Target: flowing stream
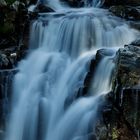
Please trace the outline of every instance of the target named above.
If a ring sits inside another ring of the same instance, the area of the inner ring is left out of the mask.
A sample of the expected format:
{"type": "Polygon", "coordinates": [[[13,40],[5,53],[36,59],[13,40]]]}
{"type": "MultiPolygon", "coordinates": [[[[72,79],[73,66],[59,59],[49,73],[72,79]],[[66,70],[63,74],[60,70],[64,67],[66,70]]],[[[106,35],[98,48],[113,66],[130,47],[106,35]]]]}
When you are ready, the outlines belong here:
{"type": "MultiPolygon", "coordinates": [[[[47,0],[50,6],[57,9],[57,12],[40,14],[37,20],[32,23],[30,42],[30,52],[26,59],[21,61],[18,67],[19,71],[15,77],[13,86],[12,111],[9,120],[5,140],[89,140],[88,134],[91,132],[95,134],[96,119],[98,115],[98,107],[103,103],[102,99],[111,89],[111,85],[112,71],[114,67],[113,59],[117,48],[121,47],[125,44],[129,43],[136,38],[137,32],[131,28],[120,19],[111,15],[108,11],[103,9],[90,7],[88,8],[73,9],[64,7],[58,0],[47,0]],[[84,81],[89,70],[91,60],[95,58],[96,52],[99,48],[105,48],[114,50],[112,54],[103,58],[98,65],[93,77],[92,82],[87,95],[82,97],[78,97],[78,90],[84,86],[84,81]]],[[[93,0],[91,5],[96,7],[102,2],[93,0]]]]}

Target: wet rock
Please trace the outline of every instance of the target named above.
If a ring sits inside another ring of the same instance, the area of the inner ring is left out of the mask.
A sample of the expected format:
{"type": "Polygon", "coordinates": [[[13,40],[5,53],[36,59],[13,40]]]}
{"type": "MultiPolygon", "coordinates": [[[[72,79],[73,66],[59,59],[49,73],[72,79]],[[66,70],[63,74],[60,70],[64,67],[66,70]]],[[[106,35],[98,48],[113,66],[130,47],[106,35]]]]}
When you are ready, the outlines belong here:
{"type": "Polygon", "coordinates": [[[43,4],[38,4],[38,5],[35,10],[35,12],[40,13],[53,12],[55,11],[51,8],[43,4]]]}
{"type": "Polygon", "coordinates": [[[0,65],[1,69],[7,67],[8,67],[9,63],[9,61],[6,55],[5,54],[1,54],[0,57],[0,65]]]}
{"type": "Polygon", "coordinates": [[[107,7],[114,5],[123,5],[136,6],[140,6],[140,4],[139,0],[105,0],[104,5],[105,6],[109,6],[107,7]]]}
{"type": "Polygon", "coordinates": [[[138,46],[140,47],[140,39],[138,39],[136,40],[131,43],[131,45],[138,46]]]}
{"type": "Polygon", "coordinates": [[[24,3],[20,3],[19,1],[15,1],[11,6],[12,9],[16,11],[18,11],[18,8],[20,4],[24,5],[25,7],[24,3]]]}
{"type": "Polygon", "coordinates": [[[95,132],[97,137],[98,137],[99,140],[107,140],[108,138],[108,130],[106,126],[105,127],[104,122],[103,124],[101,120],[100,122],[97,123],[95,132]]]}
{"type": "Polygon", "coordinates": [[[98,62],[103,58],[106,56],[112,56],[114,53],[114,51],[110,49],[101,49],[97,51],[96,56],[96,61],[98,61],[98,62]]]}
{"type": "Polygon", "coordinates": [[[29,5],[35,5],[38,1],[39,0],[29,0],[29,5]]]}
{"type": "Polygon", "coordinates": [[[140,47],[138,46],[134,46],[139,44],[139,40],[138,40],[136,41],[135,41],[131,43],[133,45],[126,45],[125,48],[123,48],[119,50],[117,55],[118,57],[118,62],[117,69],[118,77],[120,80],[120,84],[124,87],[132,87],[138,84],[139,84],[140,76],[140,47]]]}
{"type": "Polygon", "coordinates": [[[139,139],[140,123],[140,110],[140,58],[140,40],[138,39],[134,41],[129,45],[125,45],[125,47],[120,49],[119,49],[116,55],[116,67],[114,73],[115,79],[114,77],[113,84],[113,90],[106,98],[108,101],[102,112],[102,119],[100,118],[96,126],[96,133],[98,138],[102,140],[108,140],[106,139],[117,140],[137,140],[139,139]]]}
{"type": "Polygon", "coordinates": [[[133,134],[125,123],[125,122],[120,121],[118,124],[120,125],[118,125],[113,127],[112,132],[112,138],[111,136],[112,140],[131,140],[129,139],[133,140],[137,140],[137,137],[133,134]]]}
{"type": "Polygon", "coordinates": [[[129,23],[131,27],[140,31],[140,22],[138,21],[130,21],[129,23]]]}
{"type": "MultiPolygon", "coordinates": [[[[30,22],[28,17],[28,13],[26,5],[27,4],[22,2],[16,1],[8,1],[8,2],[7,6],[0,8],[0,19],[1,17],[0,24],[0,49],[7,48],[9,48],[11,46],[20,46],[21,44],[27,44],[25,45],[29,44],[25,42],[27,42],[27,40],[24,40],[25,34],[27,31],[29,27],[29,22],[30,22]]],[[[28,34],[26,34],[26,37],[30,35],[28,34]]]]}
{"type": "Polygon", "coordinates": [[[24,50],[18,50],[20,51],[15,50],[15,46],[12,50],[12,46],[11,48],[5,49],[0,51],[0,70],[8,69],[12,69],[16,67],[18,62],[25,57],[28,52],[24,50]]]}
{"type": "Polygon", "coordinates": [[[140,110],[139,112],[140,108],[140,87],[138,87],[138,89],[135,87],[131,88],[127,88],[122,91],[122,102],[121,107],[122,105],[123,113],[125,118],[132,128],[134,128],[136,135],[139,130],[140,132],[140,110]]]}
{"type": "Polygon", "coordinates": [[[1,8],[7,6],[7,4],[5,0],[0,0],[0,6],[1,8]]]}
{"type": "Polygon", "coordinates": [[[123,0],[124,2],[124,4],[137,6],[140,6],[140,1],[138,0],[123,0]]]}
{"type": "MultiPolygon", "coordinates": [[[[0,24],[0,38],[8,36],[6,37],[8,37],[14,32],[14,28],[13,21],[14,23],[15,14],[12,10],[11,12],[10,9],[6,7],[2,7],[4,8],[0,8],[0,15],[1,19],[0,24]]],[[[0,40],[2,40],[1,38],[0,40]]]]}
{"type": "Polygon", "coordinates": [[[72,7],[80,7],[84,6],[84,0],[61,0],[62,2],[66,2],[72,7]]]}
{"type": "Polygon", "coordinates": [[[127,140],[131,139],[133,140],[137,140],[139,136],[138,135],[139,130],[140,126],[139,120],[140,116],[140,111],[139,113],[140,107],[140,101],[139,103],[140,93],[140,48],[139,43],[140,45],[139,39],[129,44],[131,45],[125,45],[125,47],[120,49],[117,53],[116,68],[116,76],[115,83],[111,100],[112,104],[110,116],[106,118],[112,118],[107,123],[109,127],[109,133],[112,138],[112,139],[127,140]]]}
{"type": "Polygon", "coordinates": [[[110,9],[109,10],[117,16],[122,17],[120,18],[124,18],[128,20],[134,20],[139,21],[140,19],[140,15],[139,17],[140,13],[140,7],[134,7],[130,6],[118,5],[119,6],[114,6],[110,7],[110,9]]]}

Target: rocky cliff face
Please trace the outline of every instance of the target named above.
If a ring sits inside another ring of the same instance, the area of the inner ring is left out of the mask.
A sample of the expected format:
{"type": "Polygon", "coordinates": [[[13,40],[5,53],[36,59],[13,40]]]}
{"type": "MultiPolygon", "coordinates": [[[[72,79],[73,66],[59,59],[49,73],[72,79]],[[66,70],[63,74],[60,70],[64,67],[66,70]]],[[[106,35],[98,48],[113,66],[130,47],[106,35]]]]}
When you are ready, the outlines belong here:
{"type": "Polygon", "coordinates": [[[140,40],[136,40],[129,45],[125,45],[125,47],[120,49],[119,50],[116,55],[116,68],[114,72],[113,88],[112,92],[108,94],[106,98],[108,101],[106,105],[102,111],[102,116],[99,120],[96,127],[97,135],[98,136],[100,140],[130,140],[139,140],[140,123],[140,111],[139,113],[140,107],[140,60],[139,62],[140,56],[140,40]]]}
{"type": "Polygon", "coordinates": [[[116,70],[117,68],[117,78],[122,87],[132,87],[138,85],[136,84],[140,84],[139,81],[140,83],[140,45],[139,47],[140,40],[137,40],[133,42],[129,45],[125,45],[125,47],[119,50],[117,54],[117,61],[118,59],[116,70]]]}
{"type": "MultiPolygon", "coordinates": [[[[116,73],[115,83],[114,88],[114,92],[112,96],[113,98],[113,107],[117,109],[119,113],[119,116],[122,122],[121,123],[119,122],[115,123],[121,128],[117,133],[117,137],[122,137],[121,139],[123,140],[124,138],[129,139],[129,136],[127,132],[127,128],[135,138],[131,137],[130,139],[138,139],[139,137],[139,130],[140,126],[139,121],[140,115],[139,111],[140,105],[139,99],[140,89],[140,60],[139,62],[140,56],[140,40],[136,40],[129,45],[125,45],[125,47],[119,50],[117,54],[116,73]],[[122,128],[120,127],[124,126],[126,127],[122,128]],[[121,132],[122,130],[123,132],[123,133],[121,132]]],[[[112,116],[114,114],[113,112],[112,116]]],[[[118,131],[118,127],[117,130],[118,131]]]]}

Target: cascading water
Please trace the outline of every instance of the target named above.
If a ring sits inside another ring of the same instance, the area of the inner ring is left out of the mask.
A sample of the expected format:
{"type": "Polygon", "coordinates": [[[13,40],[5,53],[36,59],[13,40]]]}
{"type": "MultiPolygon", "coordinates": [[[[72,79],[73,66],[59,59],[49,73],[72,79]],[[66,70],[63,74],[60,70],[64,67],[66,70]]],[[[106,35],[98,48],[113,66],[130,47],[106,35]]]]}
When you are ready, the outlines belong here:
{"type": "Polygon", "coordinates": [[[12,83],[11,85],[15,72],[16,74],[16,70],[14,69],[10,70],[1,70],[0,73],[0,78],[1,76],[0,81],[1,85],[0,86],[0,107],[1,105],[0,114],[1,114],[0,117],[0,124],[1,124],[5,125],[3,123],[6,121],[3,121],[7,119],[7,116],[9,111],[9,107],[10,103],[8,102],[11,95],[10,95],[12,87],[12,83]]]}
{"type": "Polygon", "coordinates": [[[60,9],[64,9],[64,5],[63,7],[62,2],[61,4],[59,0],[50,0],[52,1],[48,0],[38,0],[37,4],[42,3],[48,5],[53,9],[58,10],[60,9]]]}
{"type": "Polygon", "coordinates": [[[105,0],[84,0],[84,3],[85,7],[92,7],[90,6],[97,7],[101,7],[103,4],[105,0]]]}
{"type": "Polygon", "coordinates": [[[45,14],[41,14],[36,21],[32,24],[32,28],[30,45],[33,50],[32,51],[25,60],[21,61],[18,67],[19,71],[16,75],[14,81],[14,89],[12,105],[12,111],[8,125],[5,140],[88,140],[89,127],[89,123],[92,124],[92,131],[94,134],[94,125],[96,124],[97,110],[102,98],[111,88],[110,82],[111,78],[111,74],[113,67],[113,63],[112,56],[106,57],[99,64],[89,91],[89,95],[86,97],[81,97],[77,98],[79,88],[83,87],[85,77],[89,69],[90,60],[95,56],[97,49],[104,47],[119,47],[134,40],[137,32],[135,30],[131,29],[119,19],[112,16],[110,14],[107,10],[92,8],[82,8],[78,10],[74,9],[69,9],[63,13],[61,12],[45,14]]]}

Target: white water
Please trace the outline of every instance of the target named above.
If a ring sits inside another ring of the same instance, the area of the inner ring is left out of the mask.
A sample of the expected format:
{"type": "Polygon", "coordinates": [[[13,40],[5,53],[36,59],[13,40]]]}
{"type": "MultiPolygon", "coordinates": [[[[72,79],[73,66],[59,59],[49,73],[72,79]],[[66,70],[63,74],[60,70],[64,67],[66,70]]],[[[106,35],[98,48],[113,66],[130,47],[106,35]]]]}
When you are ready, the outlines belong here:
{"type": "MultiPolygon", "coordinates": [[[[63,7],[62,2],[61,4],[59,0],[42,0],[42,1],[51,7],[53,9],[57,10],[62,9],[60,10],[64,9],[64,5],[63,7]]],[[[40,1],[41,1],[41,0],[38,0],[40,1]]]]}
{"type": "Polygon", "coordinates": [[[31,48],[35,48],[40,47],[44,48],[45,51],[64,51],[71,55],[73,55],[72,58],[78,56],[83,52],[85,52],[94,48],[111,47],[117,47],[122,46],[125,44],[127,44],[133,40],[136,36],[136,32],[132,29],[131,29],[118,18],[111,16],[109,12],[107,10],[92,8],[87,8],[89,9],[82,8],[84,9],[77,10],[77,11],[72,9],[72,10],[63,14],[64,13],[54,13],[47,15],[43,14],[38,20],[33,23],[31,37],[31,48]]]}
{"type": "MultiPolygon", "coordinates": [[[[112,70],[114,66],[112,56],[105,57],[99,64],[89,91],[89,96],[77,98],[79,88],[83,87],[84,81],[85,78],[90,66],[90,61],[95,55],[97,49],[104,47],[119,47],[134,40],[137,32],[126,25],[120,19],[113,17],[106,10],[91,8],[83,8],[79,10],[69,9],[64,13],[60,10],[61,12],[39,15],[41,16],[32,24],[30,45],[32,49],[31,52],[25,60],[21,61],[18,67],[19,71],[14,80],[14,88],[12,110],[8,126],[5,140],[88,140],[87,134],[89,133],[89,124],[92,124],[92,131],[94,134],[94,127],[96,124],[97,111],[99,106],[102,102],[101,98],[111,90],[111,86],[110,82],[111,78],[112,70]]],[[[55,6],[53,2],[57,1],[48,1],[55,6]]]]}
{"type": "MultiPolygon", "coordinates": [[[[97,95],[104,94],[106,94],[110,92],[112,87],[110,86],[112,86],[110,82],[112,77],[112,71],[114,68],[115,64],[113,62],[114,55],[111,55],[113,56],[108,56],[104,58],[103,59],[100,63],[98,67],[97,68],[96,72],[94,76],[90,90],[90,93],[92,93],[92,92],[97,95]]],[[[114,49],[114,54],[115,54],[116,51],[114,49]]]]}
{"type": "Polygon", "coordinates": [[[85,7],[92,7],[90,6],[97,7],[101,7],[103,5],[104,1],[105,0],[84,0],[85,7]]]}

